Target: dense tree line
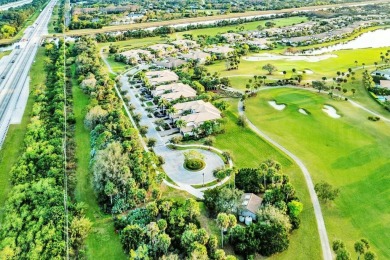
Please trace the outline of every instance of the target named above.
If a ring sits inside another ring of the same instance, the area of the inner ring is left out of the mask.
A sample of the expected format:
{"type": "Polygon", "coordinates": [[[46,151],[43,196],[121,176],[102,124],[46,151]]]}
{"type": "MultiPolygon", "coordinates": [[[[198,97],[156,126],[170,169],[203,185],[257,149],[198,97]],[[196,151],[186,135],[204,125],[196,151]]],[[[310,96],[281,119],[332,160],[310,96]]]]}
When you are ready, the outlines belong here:
{"type": "Polygon", "coordinates": [[[156,173],[153,166],[158,162],[154,154],[143,150],[139,139],[137,130],[132,126],[128,117],[124,114],[120,100],[115,91],[115,83],[106,73],[101,64],[96,43],[92,38],[81,38],[75,44],[72,50],[73,58],[70,62],[75,66],[75,76],[84,92],[90,94],[91,100],[85,120],[85,124],[91,130],[92,158],[91,162],[93,178],[93,185],[100,204],[106,212],[118,213],[134,208],[139,204],[147,201],[150,197],[154,198],[158,197],[159,191],[156,187],[156,173]]]}
{"type": "Polygon", "coordinates": [[[211,216],[215,216],[221,213],[240,213],[240,199],[243,193],[252,193],[256,194],[262,198],[262,203],[257,215],[257,221],[247,227],[238,225],[229,230],[228,235],[228,240],[236,253],[243,256],[247,259],[254,256],[257,253],[266,256],[281,252],[287,249],[289,245],[289,235],[292,230],[299,228],[300,222],[299,216],[303,208],[302,204],[297,197],[294,188],[290,182],[288,176],[282,173],[280,164],[272,160],[268,160],[260,164],[259,168],[246,168],[238,169],[236,173],[236,188],[226,187],[219,187],[205,191],[204,196],[204,202],[211,216]]]}
{"type": "Polygon", "coordinates": [[[48,0],[33,0],[31,3],[14,8],[11,8],[7,10],[0,12],[0,39],[10,38],[16,35],[22,28],[24,24],[35,11],[41,9],[48,0]]]}
{"type": "Polygon", "coordinates": [[[66,151],[67,155],[67,167],[65,173],[63,148],[64,134],[64,124],[67,123],[70,129],[74,123],[71,107],[72,103],[68,101],[67,105],[69,116],[65,123],[64,108],[64,84],[66,83],[68,93],[70,84],[64,81],[63,53],[64,45],[60,40],[59,47],[50,44],[46,48],[47,61],[46,66],[46,85],[37,87],[33,92],[35,101],[32,111],[32,116],[24,141],[24,151],[11,171],[11,181],[13,185],[6,202],[4,215],[5,217],[0,230],[0,255],[8,259],[63,259],[66,255],[66,236],[69,236],[69,253],[71,257],[78,258],[83,256],[83,244],[91,226],[89,220],[84,217],[83,206],[75,203],[71,196],[67,196],[67,201],[69,230],[66,229],[64,197],[64,177],[69,178],[68,194],[72,195],[75,164],[73,140],[69,139],[69,144],[66,151]]]}
{"type": "Polygon", "coordinates": [[[235,259],[235,257],[229,256],[225,256],[225,252],[218,248],[218,238],[214,235],[210,235],[205,229],[200,228],[200,224],[197,218],[200,214],[199,203],[192,199],[188,199],[184,202],[179,202],[171,200],[159,200],[149,203],[145,207],[132,210],[125,216],[118,217],[115,222],[116,229],[120,231],[120,237],[124,250],[129,253],[131,259],[235,259]]]}

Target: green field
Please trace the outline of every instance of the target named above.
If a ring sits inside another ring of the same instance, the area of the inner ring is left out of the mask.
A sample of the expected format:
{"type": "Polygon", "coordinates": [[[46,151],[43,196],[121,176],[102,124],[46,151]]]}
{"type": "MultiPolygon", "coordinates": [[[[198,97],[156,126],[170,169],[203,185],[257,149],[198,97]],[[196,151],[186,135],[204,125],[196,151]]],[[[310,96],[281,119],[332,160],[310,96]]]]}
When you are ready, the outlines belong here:
{"type": "Polygon", "coordinates": [[[182,38],[183,34],[191,34],[195,37],[199,35],[205,35],[214,36],[219,33],[225,33],[229,31],[237,31],[256,30],[259,25],[263,26],[265,28],[265,22],[271,22],[275,23],[275,27],[283,27],[304,22],[308,20],[306,16],[292,16],[292,17],[272,19],[266,19],[268,20],[250,22],[237,25],[210,28],[191,30],[183,32],[179,32],[174,34],[174,38],[182,38]]]}
{"type": "Polygon", "coordinates": [[[300,197],[304,205],[304,210],[301,216],[302,222],[300,229],[294,231],[291,237],[289,249],[285,252],[271,257],[271,259],[318,259],[318,256],[322,254],[313,209],[303,176],[298,167],[294,164],[280,152],[259,137],[248,128],[242,128],[236,124],[238,118],[237,107],[238,100],[229,100],[230,107],[226,113],[226,133],[222,134],[216,136],[216,141],[214,146],[224,151],[229,151],[232,155],[234,163],[236,167],[258,167],[260,163],[267,159],[272,159],[281,163],[284,168],[284,172],[290,176],[291,180],[297,191],[298,196],[300,197]]]}
{"type": "MultiPolygon", "coordinates": [[[[27,126],[30,121],[31,113],[34,101],[33,96],[30,94],[26,107],[21,124],[17,125],[10,125],[6,138],[0,152],[0,217],[2,217],[3,207],[11,187],[10,180],[10,171],[12,167],[17,161],[22,153],[24,148],[24,136],[27,131],[27,126]]],[[[36,86],[45,84],[46,77],[44,72],[44,48],[39,48],[36,58],[36,62],[32,66],[30,73],[30,93],[36,86]]]]}
{"type": "Polygon", "coordinates": [[[57,33],[56,32],[54,28],[57,21],[59,17],[58,12],[59,12],[60,2],[57,2],[53,9],[52,15],[48,24],[48,33],[51,34],[57,33]]]}
{"type": "Polygon", "coordinates": [[[390,226],[389,217],[390,211],[388,204],[390,197],[389,189],[390,155],[388,151],[390,140],[389,124],[384,122],[372,122],[367,119],[368,114],[344,101],[336,101],[329,99],[326,95],[318,94],[302,90],[279,88],[259,92],[258,96],[247,101],[246,106],[247,116],[253,123],[275,140],[298,156],[306,165],[310,172],[315,183],[324,180],[340,188],[341,192],[335,204],[323,205],[323,212],[330,241],[338,238],[347,242],[348,249],[353,252],[353,243],[362,237],[366,238],[371,242],[373,249],[381,259],[390,259],[390,249],[388,245],[390,238],[390,226]],[[342,117],[338,119],[331,118],[321,110],[324,104],[333,105],[342,117]],[[283,111],[277,111],[268,104],[269,99],[288,105],[283,111]],[[299,107],[308,110],[311,114],[307,116],[299,113],[299,107]]]}
{"type": "Polygon", "coordinates": [[[125,259],[127,258],[123,251],[119,240],[119,236],[115,232],[111,215],[107,215],[102,212],[97,203],[97,199],[92,186],[91,175],[89,168],[91,147],[90,144],[90,135],[89,130],[84,127],[84,118],[87,111],[87,107],[89,103],[89,99],[87,95],[82,92],[75,81],[73,81],[74,85],[72,90],[74,99],[74,111],[76,120],[75,135],[76,148],[77,170],[76,174],[77,182],[75,193],[75,195],[77,202],[83,202],[86,206],[86,216],[90,219],[93,224],[91,232],[86,242],[87,249],[86,254],[88,259],[125,259]]]}

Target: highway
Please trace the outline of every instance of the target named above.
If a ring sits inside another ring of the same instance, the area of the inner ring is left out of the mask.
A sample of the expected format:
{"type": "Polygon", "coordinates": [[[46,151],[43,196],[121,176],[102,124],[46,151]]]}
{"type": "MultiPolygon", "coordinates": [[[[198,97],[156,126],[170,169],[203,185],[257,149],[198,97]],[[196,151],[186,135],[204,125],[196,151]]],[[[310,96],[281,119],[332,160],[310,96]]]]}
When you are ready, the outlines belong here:
{"type": "Polygon", "coordinates": [[[15,108],[20,106],[19,102],[26,99],[21,97],[22,93],[27,93],[23,91],[25,87],[28,87],[28,74],[34,59],[43,35],[47,34],[47,28],[52,12],[53,8],[57,1],[58,0],[51,0],[35,21],[34,24],[25,30],[22,40],[20,42],[20,48],[15,48],[11,53],[6,61],[8,63],[0,68],[0,148],[1,148],[7,133],[11,120],[15,113],[15,108]]]}
{"type": "Polygon", "coordinates": [[[4,5],[1,5],[0,7],[0,11],[7,10],[10,8],[12,8],[24,5],[32,2],[32,0],[22,0],[20,1],[19,1],[8,3],[4,5]]]}

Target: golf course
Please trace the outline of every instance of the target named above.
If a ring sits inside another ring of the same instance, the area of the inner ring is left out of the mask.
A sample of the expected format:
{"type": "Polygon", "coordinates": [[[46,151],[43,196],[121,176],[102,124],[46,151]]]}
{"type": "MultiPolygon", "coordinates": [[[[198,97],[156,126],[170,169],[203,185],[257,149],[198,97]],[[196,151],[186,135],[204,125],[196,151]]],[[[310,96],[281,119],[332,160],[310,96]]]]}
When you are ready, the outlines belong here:
{"type": "Polygon", "coordinates": [[[367,120],[369,114],[345,101],[331,99],[325,94],[320,94],[305,90],[286,88],[275,88],[261,90],[256,97],[246,100],[246,114],[249,120],[273,139],[291,151],[305,163],[310,172],[315,183],[326,181],[340,189],[340,197],[333,203],[323,204],[323,212],[330,241],[341,239],[346,242],[347,248],[353,249],[353,243],[362,237],[367,238],[372,244],[381,259],[388,259],[390,255],[390,249],[388,245],[390,230],[388,215],[390,211],[387,207],[390,195],[387,191],[390,187],[389,177],[390,167],[388,148],[390,141],[389,124],[385,122],[374,122],[367,120]],[[333,107],[341,117],[337,118],[332,117],[323,111],[325,105],[333,107]],[[269,104],[272,99],[277,103],[286,105],[283,110],[277,110],[269,104]],[[299,109],[307,110],[307,115],[300,113],[299,109]]]}

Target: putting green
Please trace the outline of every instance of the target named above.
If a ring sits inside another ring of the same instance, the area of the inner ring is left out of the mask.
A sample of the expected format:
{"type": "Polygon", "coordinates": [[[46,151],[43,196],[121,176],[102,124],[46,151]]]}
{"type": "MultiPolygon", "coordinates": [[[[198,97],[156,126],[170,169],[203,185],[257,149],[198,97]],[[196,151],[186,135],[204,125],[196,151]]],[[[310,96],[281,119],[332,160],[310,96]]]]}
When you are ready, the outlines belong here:
{"type": "Polygon", "coordinates": [[[353,252],[353,243],[362,237],[366,238],[371,242],[373,249],[381,259],[390,259],[390,248],[388,242],[390,238],[390,209],[389,205],[390,197],[390,155],[389,151],[390,137],[390,124],[382,122],[372,122],[366,119],[369,114],[351,105],[347,102],[331,100],[328,96],[297,89],[280,88],[261,91],[256,98],[248,99],[246,105],[246,112],[249,119],[259,128],[299,157],[307,166],[315,183],[324,180],[339,188],[341,192],[334,204],[326,205],[322,204],[323,212],[330,241],[338,238],[345,241],[349,250],[353,252]],[[325,104],[333,106],[342,117],[337,119],[331,118],[321,110],[325,104]],[[288,106],[282,111],[277,111],[268,104],[268,100],[274,100],[278,103],[283,103],[288,106]],[[299,108],[305,108],[311,115],[304,115],[298,112],[299,108]]]}

